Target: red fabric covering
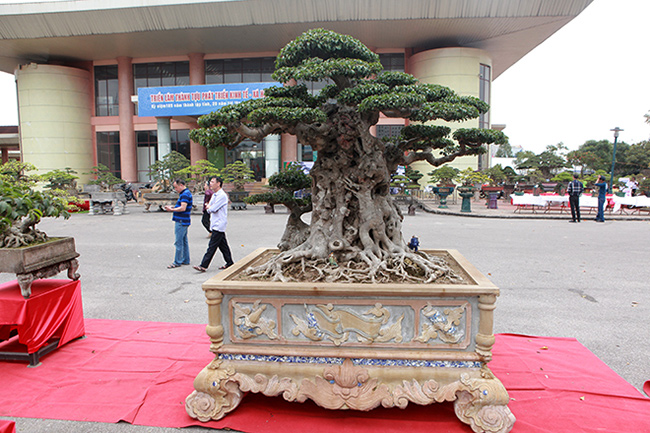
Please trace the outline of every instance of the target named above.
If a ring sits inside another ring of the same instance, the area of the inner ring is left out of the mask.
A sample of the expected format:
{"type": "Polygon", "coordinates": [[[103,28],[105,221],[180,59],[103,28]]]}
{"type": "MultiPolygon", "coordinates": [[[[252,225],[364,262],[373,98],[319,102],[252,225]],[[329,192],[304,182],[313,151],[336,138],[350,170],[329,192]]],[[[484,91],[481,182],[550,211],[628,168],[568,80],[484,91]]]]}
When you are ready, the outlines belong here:
{"type": "MultiPolygon", "coordinates": [[[[310,402],[302,404],[251,394],[245,397],[239,407],[222,420],[203,424],[189,417],[184,410],[184,398],[192,392],[194,376],[212,359],[203,325],[95,320],[86,320],[87,338],[65,346],[38,368],[30,369],[19,363],[0,362],[0,416],[115,422],[122,420],[139,425],[174,427],[197,425],[259,433],[296,431],[327,432],[471,432],[471,428],[456,419],[451,402],[426,406],[409,405],[407,409],[378,409],[368,412],[323,410],[310,402]]],[[[583,346],[573,339],[511,335],[497,335],[491,368],[506,386],[512,399],[509,406],[517,419],[512,432],[568,433],[605,431],[609,433],[650,432],[650,400],[618,376],[583,346]]]]}
{"type": "Polygon", "coordinates": [[[0,420],[0,433],[16,433],[15,424],[15,422],[13,421],[4,420],[0,420]]]}
{"type": "Polygon", "coordinates": [[[55,337],[60,338],[59,347],[74,339],[84,335],[83,308],[79,281],[48,279],[35,280],[31,286],[32,293],[29,299],[23,299],[17,280],[0,285],[0,338],[6,339],[11,329],[17,329],[20,343],[27,346],[28,353],[34,353],[47,344],[48,340],[55,337]]]}

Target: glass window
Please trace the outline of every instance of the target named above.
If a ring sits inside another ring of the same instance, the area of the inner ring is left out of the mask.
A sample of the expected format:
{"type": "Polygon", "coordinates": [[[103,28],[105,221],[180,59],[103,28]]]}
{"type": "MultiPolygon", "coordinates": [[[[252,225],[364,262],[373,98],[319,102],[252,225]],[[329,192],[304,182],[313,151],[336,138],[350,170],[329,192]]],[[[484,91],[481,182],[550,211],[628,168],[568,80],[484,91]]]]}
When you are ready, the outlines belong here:
{"type": "Polygon", "coordinates": [[[97,144],[97,163],[105,165],[117,178],[121,177],[120,153],[119,138],[119,132],[97,132],[96,136],[97,144]]]}
{"type": "Polygon", "coordinates": [[[396,54],[379,54],[380,61],[385,71],[404,72],[404,53],[398,53],[396,54]]]}
{"type": "Polygon", "coordinates": [[[187,159],[191,159],[190,156],[190,147],[189,130],[171,130],[171,149],[184,155],[187,159]]]}
{"type": "Polygon", "coordinates": [[[270,82],[274,81],[271,76],[275,69],[275,58],[271,57],[266,57],[262,58],[226,59],[207,60],[205,63],[205,84],[239,83],[256,82],[270,82]]]}
{"type": "Polygon", "coordinates": [[[108,65],[106,66],[97,66],[94,68],[95,88],[95,116],[115,116],[119,115],[118,77],[118,69],[117,65],[108,65]]]}
{"type": "Polygon", "coordinates": [[[238,161],[242,161],[254,172],[256,181],[258,181],[265,177],[265,165],[264,140],[260,143],[256,143],[250,140],[245,140],[232,150],[226,150],[226,165],[238,161]]]}
{"type": "Polygon", "coordinates": [[[376,125],[376,136],[381,139],[385,137],[394,138],[398,137],[404,125],[376,125]]]}
{"type": "MultiPolygon", "coordinates": [[[[479,78],[480,82],[479,95],[479,99],[489,104],[490,102],[491,71],[491,67],[487,65],[481,64],[479,78]]],[[[479,116],[479,128],[490,128],[490,115],[489,110],[488,112],[479,116]]]]}
{"type": "Polygon", "coordinates": [[[135,93],[141,87],[153,87],[168,86],[189,85],[189,62],[186,61],[182,62],[165,62],[157,63],[133,64],[134,78],[134,83],[135,93]]]}

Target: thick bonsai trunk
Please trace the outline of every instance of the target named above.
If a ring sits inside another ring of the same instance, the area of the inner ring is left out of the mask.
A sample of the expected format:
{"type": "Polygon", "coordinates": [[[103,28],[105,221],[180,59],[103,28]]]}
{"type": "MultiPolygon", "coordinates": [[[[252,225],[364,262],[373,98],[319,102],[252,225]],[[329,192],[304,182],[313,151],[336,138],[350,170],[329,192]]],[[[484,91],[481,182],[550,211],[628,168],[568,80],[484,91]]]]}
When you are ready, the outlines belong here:
{"type": "MultiPolygon", "coordinates": [[[[401,233],[402,213],[389,195],[390,172],[383,153],[384,145],[376,138],[370,135],[366,124],[348,111],[334,117],[332,128],[334,133],[327,137],[332,141],[323,145],[323,135],[319,136],[318,158],[310,172],[313,178],[312,195],[312,215],[309,236],[304,242],[283,252],[274,259],[259,267],[250,270],[250,276],[285,281],[304,279],[312,281],[387,282],[396,281],[430,282],[443,279],[452,283],[456,278],[442,261],[411,252],[404,241],[401,233]]],[[[309,143],[309,137],[299,137],[302,142],[309,143]]]]}

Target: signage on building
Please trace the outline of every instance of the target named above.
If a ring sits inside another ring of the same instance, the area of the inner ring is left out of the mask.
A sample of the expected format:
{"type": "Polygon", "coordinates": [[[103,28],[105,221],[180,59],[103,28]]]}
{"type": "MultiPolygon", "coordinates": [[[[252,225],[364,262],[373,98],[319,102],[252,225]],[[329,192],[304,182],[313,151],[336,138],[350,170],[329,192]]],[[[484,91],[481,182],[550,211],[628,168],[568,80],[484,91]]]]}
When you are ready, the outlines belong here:
{"type": "Polygon", "coordinates": [[[274,86],[280,86],[280,83],[272,82],[263,83],[241,83],[183,86],[138,88],[138,117],[145,117],[151,116],[158,117],[164,117],[198,115],[206,114],[225,106],[251,99],[263,98],[265,89],[274,86]]]}

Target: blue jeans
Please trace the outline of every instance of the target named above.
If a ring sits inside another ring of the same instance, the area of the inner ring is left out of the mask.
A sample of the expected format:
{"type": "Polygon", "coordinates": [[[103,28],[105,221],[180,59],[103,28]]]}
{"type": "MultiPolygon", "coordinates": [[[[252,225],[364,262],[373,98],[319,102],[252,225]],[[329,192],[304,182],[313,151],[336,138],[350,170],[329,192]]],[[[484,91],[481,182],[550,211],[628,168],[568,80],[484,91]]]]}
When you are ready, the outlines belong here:
{"type": "Polygon", "coordinates": [[[604,223],[604,214],[605,198],[600,198],[599,196],[598,201],[598,212],[596,218],[597,221],[603,221],[604,223]]]}
{"type": "Polygon", "coordinates": [[[175,222],[175,250],[174,265],[185,265],[190,263],[190,256],[188,239],[187,234],[189,226],[184,225],[179,222],[175,222]]]}

